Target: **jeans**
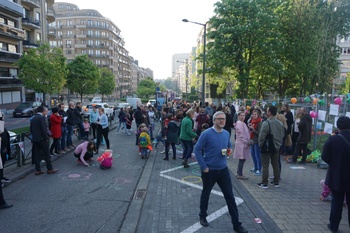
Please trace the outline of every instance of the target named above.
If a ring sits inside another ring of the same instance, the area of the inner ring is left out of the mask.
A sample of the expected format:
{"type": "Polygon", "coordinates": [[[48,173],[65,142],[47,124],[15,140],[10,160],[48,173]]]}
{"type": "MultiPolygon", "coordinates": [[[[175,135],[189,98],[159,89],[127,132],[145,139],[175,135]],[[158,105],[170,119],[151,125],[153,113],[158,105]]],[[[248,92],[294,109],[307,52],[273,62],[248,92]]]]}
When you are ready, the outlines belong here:
{"type": "Polygon", "coordinates": [[[342,213],[344,200],[345,194],[346,196],[347,205],[348,211],[348,223],[350,228],[350,201],[349,203],[350,197],[350,193],[340,192],[333,190],[332,189],[332,194],[331,209],[329,221],[330,221],[331,228],[333,231],[337,231],[342,217],[342,213]]]}
{"type": "Polygon", "coordinates": [[[176,158],[176,148],[175,143],[173,143],[165,142],[165,157],[167,158],[169,157],[169,153],[170,145],[172,146],[173,154],[173,158],[176,158]]]}
{"type": "Polygon", "coordinates": [[[279,157],[278,152],[274,153],[263,153],[261,154],[262,164],[262,182],[264,185],[268,185],[269,167],[270,161],[271,159],[271,163],[273,170],[274,178],[274,182],[275,184],[279,184],[280,177],[280,173],[278,161],[279,157]]]}
{"type": "Polygon", "coordinates": [[[128,129],[127,130],[126,122],[119,122],[119,125],[117,129],[117,132],[118,134],[121,127],[122,125],[124,129],[126,133],[126,134],[130,135],[130,133],[128,129]]]}
{"type": "Polygon", "coordinates": [[[229,171],[227,167],[221,170],[211,170],[207,173],[202,172],[201,176],[203,181],[203,188],[201,193],[200,202],[200,209],[199,218],[203,218],[207,217],[207,213],[209,198],[211,191],[213,187],[217,182],[224,196],[231,218],[232,223],[234,227],[238,227],[242,224],[239,221],[239,215],[237,207],[233,193],[231,179],[229,171]]]}
{"type": "Polygon", "coordinates": [[[141,155],[145,157],[148,157],[148,153],[149,151],[147,147],[141,147],[141,155]]]}
{"type": "Polygon", "coordinates": [[[251,154],[253,161],[254,165],[254,169],[261,172],[262,168],[261,155],[260,148],[259,144],[252,144],[250,148],[251,152],[251,154]]]}
{"type": "Polygon", "coordinates": [[[66,143],[67,128],[66,126],[62,126],[61,129],[62,134],[61,136],[60,143],[60,147],[58,147],[62,150],[65,149],[66,143]]]}
{"type": "Polygon", "coordinates": [[[190,141],[181,139],[181,140],[183,147],[183,157],[186,161],[187,160],[192,157],[191,156],[191,155],[193,151],[193,142],[191,139],[190,141]]]}
{"type": "Polygon", "coordinates": [[[154,124],[150,124],[149,127],[149,134],[152,141],[154,139],[153,134],[154,124]]]}
{"type": "Polygon", "coordinates": [[[70,146],[74,145],[73,144],[72,142],[73,126],[71,125],[67,125],[67,147],[70,146]]]}
{"type": "Polygon", "coordinates": [[[246,161],[246,159],[239,159],[237,170],[237,174],[240,176],[243,176],[243,168],[244,164],[246,161]]]}

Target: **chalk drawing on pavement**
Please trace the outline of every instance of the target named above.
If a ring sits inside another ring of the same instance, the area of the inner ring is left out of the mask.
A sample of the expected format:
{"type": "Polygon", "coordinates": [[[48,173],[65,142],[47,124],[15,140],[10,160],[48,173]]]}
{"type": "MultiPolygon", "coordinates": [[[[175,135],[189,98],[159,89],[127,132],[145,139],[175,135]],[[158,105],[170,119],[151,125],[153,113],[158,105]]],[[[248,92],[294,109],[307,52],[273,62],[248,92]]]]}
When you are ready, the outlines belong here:
{"type": "Polygon", "coordinates": [[[63,180],[84,180],[91,179],[89,178],[93,175],[91,173],[87,173],[82,171],[70,171],[72,172],[63,173],[59,174],[59,177],[63,180]]]}
{"type": "Polygon", "coordinates": [[[202,179],[200,177],[196,176],[185,176],[187,177],[183,177],[182,180],[186,182],[194,183],[198,183],[202,181],[202,179]]]}

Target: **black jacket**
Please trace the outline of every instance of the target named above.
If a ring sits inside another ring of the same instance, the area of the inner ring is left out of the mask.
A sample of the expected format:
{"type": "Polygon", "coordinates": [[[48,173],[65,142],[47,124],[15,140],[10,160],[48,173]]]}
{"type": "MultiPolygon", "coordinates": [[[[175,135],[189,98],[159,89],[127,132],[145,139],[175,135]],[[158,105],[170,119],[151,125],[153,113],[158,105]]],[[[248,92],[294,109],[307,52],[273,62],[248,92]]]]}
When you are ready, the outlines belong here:
{"type": "Polygon", "coordinates": [[[47,132],[48,128],[46,121],[46,117],[41,115],[42,114],[37,114],[31,119],[30,124],[30,131],[32,135],[32,142],[46,142],[49,140],[48,131],[47,132]]]}
{"type": "MultiPolygon", "coordinates": [[[[329,164],[327,173],[325,183],[330,189],[340,192],[350,192],[350,147],[339,135],[335,135],[329,137],[327,141],[325,142],[323,147],[322,158],[325,162],[329,164]]],[[[348,130],[339,132],[350,142],[350,131],[348,130]]]]}
{"type": "Polygon", "coordinates": [[[298,126],[299,132],[299,137],[297,141],[298,143],[305,144],[309,143],[311,140],[312,119],[308,113],[301,118],[298,126]]]}
{"type": "Polygon", "coordinates": [[[138,124],[145,123],[144,120],[144,118],[141,110],[138,106],[137,109],[134,114],[135,122],[138,124]]]}

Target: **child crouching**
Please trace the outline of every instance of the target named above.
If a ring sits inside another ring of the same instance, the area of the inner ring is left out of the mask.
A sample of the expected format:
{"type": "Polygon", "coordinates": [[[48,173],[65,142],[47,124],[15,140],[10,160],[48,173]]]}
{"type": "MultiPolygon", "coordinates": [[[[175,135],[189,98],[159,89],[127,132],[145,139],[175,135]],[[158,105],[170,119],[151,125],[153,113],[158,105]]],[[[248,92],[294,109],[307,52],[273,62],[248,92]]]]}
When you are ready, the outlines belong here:
{"type": "Polygon", "coordinates": [[[100,162],[100,168],[103,170],[110,169],[112,165],[113,160],[112,155],[112,150],[105,150],[105,151],[101,156],[97,158],[97,161],[100,162]]]}

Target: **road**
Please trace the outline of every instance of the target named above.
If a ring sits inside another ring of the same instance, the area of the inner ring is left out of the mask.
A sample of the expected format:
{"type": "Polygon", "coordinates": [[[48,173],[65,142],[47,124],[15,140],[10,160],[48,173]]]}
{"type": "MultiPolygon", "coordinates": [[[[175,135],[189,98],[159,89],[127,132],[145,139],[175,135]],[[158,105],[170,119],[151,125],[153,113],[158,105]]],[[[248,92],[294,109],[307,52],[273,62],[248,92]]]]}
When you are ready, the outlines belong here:
{"type": "MultiPolygon", "coordinates": [[[[1,233],[26,232],[68,232],[72,233],[79,232],[118,232],[122,224],[129,206],[133,198],[135,190],[146,162],[138,157],[138,149],[135,145],[135,136],[117,135],[114,129],[110,133],[111,148],[114,152],[113,156],[114,160],[112,170],[101,170],[95,160],[88,168],[77,163],[71,152],[54,162],[54,168],[60,169],[57,174],[36,176],[32,173],[20,180],[4,188],[4,194],[7,201],[14,204],[13,208],[0,212],[1,233]]],[[[100,152],[106,147],[102,145],[100,152]]]]}

